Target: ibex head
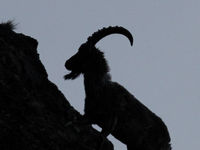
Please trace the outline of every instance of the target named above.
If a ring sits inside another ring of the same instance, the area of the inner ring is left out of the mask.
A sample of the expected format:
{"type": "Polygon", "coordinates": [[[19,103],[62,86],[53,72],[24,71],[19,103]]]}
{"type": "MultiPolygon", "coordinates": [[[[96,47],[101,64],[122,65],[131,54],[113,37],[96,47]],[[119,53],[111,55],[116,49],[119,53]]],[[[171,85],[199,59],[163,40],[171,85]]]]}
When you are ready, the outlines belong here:
{"type": "Polygon", "coordinates": [[[102,52],[98,50],[95,46],[97,42],[98,42],[103,38],[111,34],[121,34],[125,36],[129,39],[131,46],[133,43],[133,38],[130,32],[126,29],[122,27],[107,27],[109,28],[104,28],[96,32],[89,37],[86,42],[81,45],[77,53],[67,60],[65,64],[66,69],[70,70],[72,72],[64,76],[65,79],[74,79],[80,75],[82,73],[83,73],[97,69],[95,65],[97,63],[102,63],[103,65],[99,67],[105,67],[107,66],[106,62],[103,62],[102,58],[103,54],[102,52]]]}

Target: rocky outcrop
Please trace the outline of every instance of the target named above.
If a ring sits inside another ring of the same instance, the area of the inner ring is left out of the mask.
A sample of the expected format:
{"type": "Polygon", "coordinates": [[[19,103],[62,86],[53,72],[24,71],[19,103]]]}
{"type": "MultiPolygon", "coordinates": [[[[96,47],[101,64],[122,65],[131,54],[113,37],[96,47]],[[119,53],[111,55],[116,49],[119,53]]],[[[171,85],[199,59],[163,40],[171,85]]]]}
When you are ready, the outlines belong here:
{"type": "Polygon", "coordinates": [[[102,138],[99,133],[89,125],[85,125],[76,123],[83,117],[72,107],[56,86],[47,79],[47,74],[44,67],[40,61],[37,49],[38,42],[34,39],[28,36],[14,32],[10,23],[5,23],[0,25],[0,150],[79,150],[94,150],[99,149],[100,145],[103,150],[113,150],[113,145],[106,139],[102,146],[102,138]]]}

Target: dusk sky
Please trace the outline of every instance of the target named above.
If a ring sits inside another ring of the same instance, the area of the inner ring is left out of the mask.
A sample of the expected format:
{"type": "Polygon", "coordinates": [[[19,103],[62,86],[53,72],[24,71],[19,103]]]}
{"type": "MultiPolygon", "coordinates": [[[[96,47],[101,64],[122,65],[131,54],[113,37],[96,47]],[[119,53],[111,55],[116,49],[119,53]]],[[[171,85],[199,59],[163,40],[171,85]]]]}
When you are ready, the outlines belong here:
{"type": "MultiPolygon", "coordinates": [[[[97,47],[103,51],[111,69],[112,80],[116,81],[125,87],[143,103],[159,116],[161,117],[168,127],[172,141],[171,141],[173,150],[198,150],[200,146],[200,70],[200,0],[128,0],[124,1],[116,0],[100,0],[102,1],[90,0],[79,1],[73,0],[36,0],[32,1],[28,0],[1,0],[0,7],[0,21],[14,20],[18,25],[15,31],[21,33],[28,35],[38,40],[38,51],[41,60],[45,67],[51,81],[56,84],[69,101],[74,108],[83,114],[85,96],[82,76],[75,80],[71,81],[66,81],[62,78],[68,71],[64,68],[64,64],[67,59],[77,52],[80,45],[88,39],[86,38],[99,29],[110,26],[122,26],[129,30],[133,35],[135,44],[131,47],[128,40],[124,36],[115,34],[107,37],[97,44],[97,47]]],[[[113,143],[115,150],[126,150],[126,146],[111,136],[109,136],[113,143]]]]}

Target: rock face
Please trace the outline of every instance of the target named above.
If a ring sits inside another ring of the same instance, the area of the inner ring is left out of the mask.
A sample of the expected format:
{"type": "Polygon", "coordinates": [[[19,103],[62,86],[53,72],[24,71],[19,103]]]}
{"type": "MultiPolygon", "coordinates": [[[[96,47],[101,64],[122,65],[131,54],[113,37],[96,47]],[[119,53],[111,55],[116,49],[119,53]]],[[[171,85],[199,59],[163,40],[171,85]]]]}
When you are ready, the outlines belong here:
{"type": "Polygon", "coordinates": [[[76,150],[94,150],[99,149],[100,145],[102,150],[113,150],[113,145],[107,139],[102,145],[102,138],[98,132],[88,125],[81,125],[73,122],[78,121],[82,116],[77,111],[73,109],[63,95],[54,84],[47,79],[47,74],[39,59],[39,55],[37,53],[37,41],[34,39],[25,35],[16,33],[12,29],[12,25],[8,23],[0,24],[0,150],[76,150]]]}

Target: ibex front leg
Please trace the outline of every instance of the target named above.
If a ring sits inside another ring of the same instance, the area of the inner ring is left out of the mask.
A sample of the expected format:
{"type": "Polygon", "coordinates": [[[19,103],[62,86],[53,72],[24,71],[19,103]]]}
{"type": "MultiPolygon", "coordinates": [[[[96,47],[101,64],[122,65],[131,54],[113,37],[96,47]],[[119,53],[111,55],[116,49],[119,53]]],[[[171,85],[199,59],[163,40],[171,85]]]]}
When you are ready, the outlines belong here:
{"type": "Polygon", "coordinates": [[[99,150],[103,150],[103,147],[105,140],[109,134],[113,132],[115,129],[118,122],[118,118],[117,115],[113,115],[108,122],[108,128],[102,128],[101,135],[102,140],[100,145],[99,150]]]}

